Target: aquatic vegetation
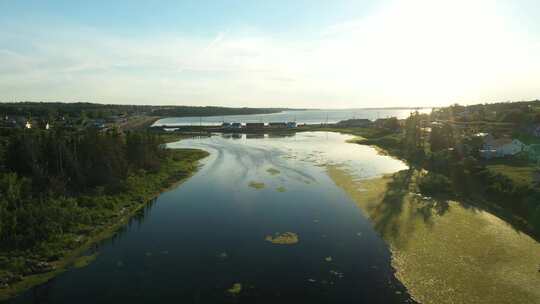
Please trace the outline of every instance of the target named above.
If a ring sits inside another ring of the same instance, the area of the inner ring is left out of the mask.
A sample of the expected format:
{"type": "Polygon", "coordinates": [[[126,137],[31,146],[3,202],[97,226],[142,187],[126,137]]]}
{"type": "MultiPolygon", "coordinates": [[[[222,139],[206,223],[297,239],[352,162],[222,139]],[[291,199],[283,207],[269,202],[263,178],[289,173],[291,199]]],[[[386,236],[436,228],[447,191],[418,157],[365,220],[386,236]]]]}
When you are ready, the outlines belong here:
{"type": "Polygon", "coordinates": [[[343,279],[344,275],[342,272],[340,272],[334,270],[330,270],[329,273],[334,276],[341,279],[342,277],[343,279]]]}
{"type": "Polygon", "coordinates": [[[281,186],[277,188],[276,187],[276,191],[281,192],[281,193],[286,192],[287,189],[285,187],[281,186]]]}
{"type": "Polygon", "coordinates": [[[274,244],[284,244],[289,245],[298,243],[299,240],[298,235],[292,232],[287,232],[280,234],[275,232],[274,236],[270,235],[266,236],[265,240],[270,242],[274,244]]]}
{"type": "Polygon", "coordinates": [[[325,261],[329,262],[333,262],[331,261],[333,260],[331,256],[327,256],[329,257],[325,257],[325,261]]]}
{"type": "Polygon", "coordinates": [[[349,195],[371,220],[375,228],[389,245],[392,252],[392,264],[396,271],[396,276],[407,288],[412,297],[421,303],[538,303],[540,299],[540,276],[538,270],[540,263],[540,244],[530,237],[515,230],[507,223],[489,213],[455,201],[438,201],[421,197],[415,194],[417,189],[416,180],[417,173],[413,170],[404,170],[393,175],[369,180],[355,181],[353,176],[340,168],[328,166],[328,172],[333,181],[349,195]]]}
{"type": "Polygon", "coordinates": [[[270,168],[266,170],[269,174],[273,175],[277,175],[281,173],[282,172],[274,168],[270,168]]]}
{"type": "Polygon", "coordinates": [[[89,255],[85,255],[80,257],[73,263],[73,267],[76,268],[82,268],[87,266],[93,261],[97,258],[97,253],[95,254],[89,255]]]}
{"type": "Polygon", "coordinates": [[[227,292],[233,295],[238,295],[242,290],[242,284],[240,283],[234,283],[232,287],[231,288],[227,290],[227,292]]]}
{"type": "Polygon", "coordinates": [[[259,190],[259,189],[263,189],[265,188],[265,184],[262,182],[251,181],[249,184],[249,187],[259,190]]]}
{"type": "Polygon", "coordinates": [[[219,254],[218,253],[217,257],[222,260],[224,260],[228,258],[228,254],[225,252],[223,252],[219,254]]]}

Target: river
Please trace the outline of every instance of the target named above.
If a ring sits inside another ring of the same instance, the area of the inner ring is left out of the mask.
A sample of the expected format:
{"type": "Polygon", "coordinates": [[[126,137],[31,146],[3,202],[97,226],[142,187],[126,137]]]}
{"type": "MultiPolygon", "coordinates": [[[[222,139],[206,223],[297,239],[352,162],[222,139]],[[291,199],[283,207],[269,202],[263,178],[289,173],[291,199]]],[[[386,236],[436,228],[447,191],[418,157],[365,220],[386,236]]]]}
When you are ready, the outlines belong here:
{"type": "MultiPolygon", "coordinates": [[[[12,303],[153,303],[277,303],[284,302],[307,303],[414,303],[406,286],[411,286],[415,298],[427,303],[452,303],[452,295],[429,280],[433,273],[412,267],[419,253],[400,243],[404,238],[388,233],[385,224],[392,223],[392,215],[402,220],[400,213],[385,213],[368,205],[373,201],[360,183],[399,171],[407,172],[408,167],[401,161],[379,154],[371,147],[347,143],[351,136],[328,132],[308,132],[285,137],[262,135],[217,135],[169,144],[169,148],[199,148],[211,152],[196,175],[180,186],[162,194],[113,238],[99,244],[86,254],[96,256],[95,260],[85,267],[71,269],[47,283],[34,288],[14,299],[12,303]],[[293,232],[299,242],[290,244],[276,244],[268,240],[285,232],[293,232]],[[427,288],[420,283],[434,284],[427,288]]],[[[501,249],[487,247],[491,253],[508,252],[520,247],[519,256],[532,264],[537,263],[539,244],[497,219],[478,210],[470,211],[457,205],[451,207],[447,223],[426,225],[418,236],[423,240],[430,240],[433,253],[426,261],[428,270],[442,262],[437,248],[448,251],[453,239],[436,240],[447,230],[430,228],[459,224],[460,219],[483,224],[468,230],[463,228],[450,230],[451,236],[472,235],[486,226],[496,235],[505,235],[506,243],[497,244],[501,249]],[[442,234],[432,236],[431,232],[440,230],[442,234]]],[[[517,285],[522,280],[534,287],[536,271],[519,268],[513,273],[523,275],[513,279],[517,285]]],[[[466,292],[483,294],[490,290],[496,296],[495,286],[487,286],[485,290],[471,289],[466,292]]],[[[476,284],[465,276],[454,278],[464,285],[476,284]]],[[[403,225],[403,233],[408,240],[416,233],[403,225]]],[[[438,273],[453,273],[449,269],[438,268],[438,273]]],[[[497,255],[497,262],[504,261],[505,255],[497,255]]],[[[460,257],[459,263],[469,263],[460,257]]],[[[423,248],[416,240],[415,247],[423,248]]]]}

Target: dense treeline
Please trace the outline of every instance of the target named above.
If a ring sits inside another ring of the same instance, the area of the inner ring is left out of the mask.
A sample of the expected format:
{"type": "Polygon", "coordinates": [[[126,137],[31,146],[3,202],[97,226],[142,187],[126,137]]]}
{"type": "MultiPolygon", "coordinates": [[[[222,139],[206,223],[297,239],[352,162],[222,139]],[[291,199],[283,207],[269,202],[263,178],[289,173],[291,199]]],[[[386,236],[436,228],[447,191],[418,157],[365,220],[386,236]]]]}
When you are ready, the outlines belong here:
{"type": "Polygon", "coordinates": [[[160,107],[153,110],[151,114],[158,116],[180,117],[195,116],[216,116],[237,115],[260,114],[267,114],[280,112],[284,110],[279,108],[238,108],[216,107],[211,106],[205,107],[177,106],[173,107],[160,107]]]}
{"type": "Polygon", "coordinates": [[[452,120],[466,122],[484,121],[493,122],[514,123],[519,125],[523,125],[533,123],[540,123],[540,100],[532,101],[510,102],[501,103],[480,104],[465,106],[456,104],[451,106],[438,109],[435,109],[431,115],[433,119],[448,120],[452,120]]]}
{"type": "MultiPolygon", "coordinates": [[[[64,133],[60,130],[53,132],[34,130],[15,130],[5,137],[1,162],[3,165],[0,174],[0,248],[5,249],[26,249],[71,231],[76,226],[82,223],[91,223],[92,219],[86,218],[92,213],[84,209],[101,203],[88,198],[95,196],[110,196],[124,192],[129,185],[130,177],[148,172],[158,172],[168,152],[162,148],[161,141],[156,135],[146,132],[122,134],[114,130],[103,132],[89,129],[81,133],[64,133]]],[[[102,202],[104,208],[115,208],[111,202],[102,202]]]]}
{"type": "Polygon", "coordinates": [[[36,102],[19,102],[15,103],[0,103],[0,115],[9,115],[38,117],[50,119],[60,116],[74,117],[105,118],[115,115],[132,115],[141,114],[157,116],[169,116],[173,117],[192,116],[212,116],[233,115],[262,114],[275,113],[284,110],[279,108],[236,108],[222,107],[170,106],[130,105],[119,105],[88,103],[66,103],[56,102],[52,103],[36,102]]]}

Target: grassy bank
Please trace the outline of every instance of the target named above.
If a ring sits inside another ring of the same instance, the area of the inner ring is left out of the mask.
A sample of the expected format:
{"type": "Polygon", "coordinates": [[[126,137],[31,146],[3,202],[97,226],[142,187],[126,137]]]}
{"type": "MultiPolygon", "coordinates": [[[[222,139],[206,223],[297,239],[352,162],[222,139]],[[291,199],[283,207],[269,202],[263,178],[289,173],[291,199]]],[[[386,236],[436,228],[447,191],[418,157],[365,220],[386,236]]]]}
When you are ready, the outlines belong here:
{"type": "Polygon", "coordinates": [[[315,130],[338,132],[356,136],[351,142],[375,147],[382,154],[390,155],[406,162],[411,166],[428,170],[440,175],[445,175],[449,180],[450,184],[446,192],[450,192],[455,198],[484,209],[497,215],[521,230],[538,239],[540,238],[540,212],[529,201],[540,191],[534,185],[532,175],[536,169],[525,161],[521,160],[503,159],[505,160],[478,161],[472,166],[467,167],[465,158],[454,157],[450,152],[445,155],[438,153],[431,153],[427,147],[424,156],[420,158],[409,157],[403,147],[403,134],[375,128],[329,128],[323,127],[315,130]]]}
{"type": "Polygon", "coordinates": [[[0,290],[0,300],[6,299],[22,291],[38,284],[43,283],[66,270],[71,265],[82,265],[80,259],[88,259],[80,256],[92,245],[115,234],[118,228],[126,224],[131,217],[151,200],[155,198],[163,191],[187,179],[197,170],[199,161],[209,154],[204,151],[191,149],[171,150],[170,156],[165,159],[158,172],[153,173],[142,171],[128,177],[124,191],[114,195],[97,195],[78,198],[86,203],[84,213],[93,219],[94,225],[80,224],[74,232],[67,233],[60,235],[54,239],[43,243],[31,250],[19,251],[0,252],[0,277],[10,277],[15,279],[0,290]],[[47,265],[39,270],[35,271],[33,264],[40,265],[47,265]]]}
{"type": "Polygon", "coordinates": [[[540,277],[537,269],[540,264],[540,244],[530,237],[513,229],[510,225],[489,213],[458,201],[438,200],[424,198],[418,194],[417,178],[420,172],[413,170],[400,171],[394,175],[376,179],[359,181],[344,169],[336,166],[329,166],[328,172],[333,181],[349,195],[371,220],[375,229],[389,245],[392,251],[392,262],[398,278],[407,288],[412,296],[421,303],[540,303],[540,277]]]}

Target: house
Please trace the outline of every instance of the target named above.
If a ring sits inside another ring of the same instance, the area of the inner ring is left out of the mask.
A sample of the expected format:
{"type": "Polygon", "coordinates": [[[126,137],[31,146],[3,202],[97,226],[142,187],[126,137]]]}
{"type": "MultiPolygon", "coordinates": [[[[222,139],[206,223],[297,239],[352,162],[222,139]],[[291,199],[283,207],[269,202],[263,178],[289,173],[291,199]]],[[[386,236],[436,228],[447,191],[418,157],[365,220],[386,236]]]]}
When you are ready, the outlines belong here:
{"type": "Polygon", "coordinates": [[[526,145],[517,139],[513,139],[504,137],[497,139],[492,139],[492,137],[486,137],[486,138],[482,147],[479,151],[482,157],[488,159],[498,157],[512,156],[524,151],[526,145]]]}
{"type": "Polygon", "coordinates": [[[336,124],[339,126],[344,127],[367,127],[372,125],[373,124],[371,120],[367,119],[348,119],[346,120],[340,121],[336,124]]]}
{"type": "Polygon", "coordinates": [[[295,122],[287,122],[287,128],[295,128],[297,127],[297,123],[295,122]]]}

